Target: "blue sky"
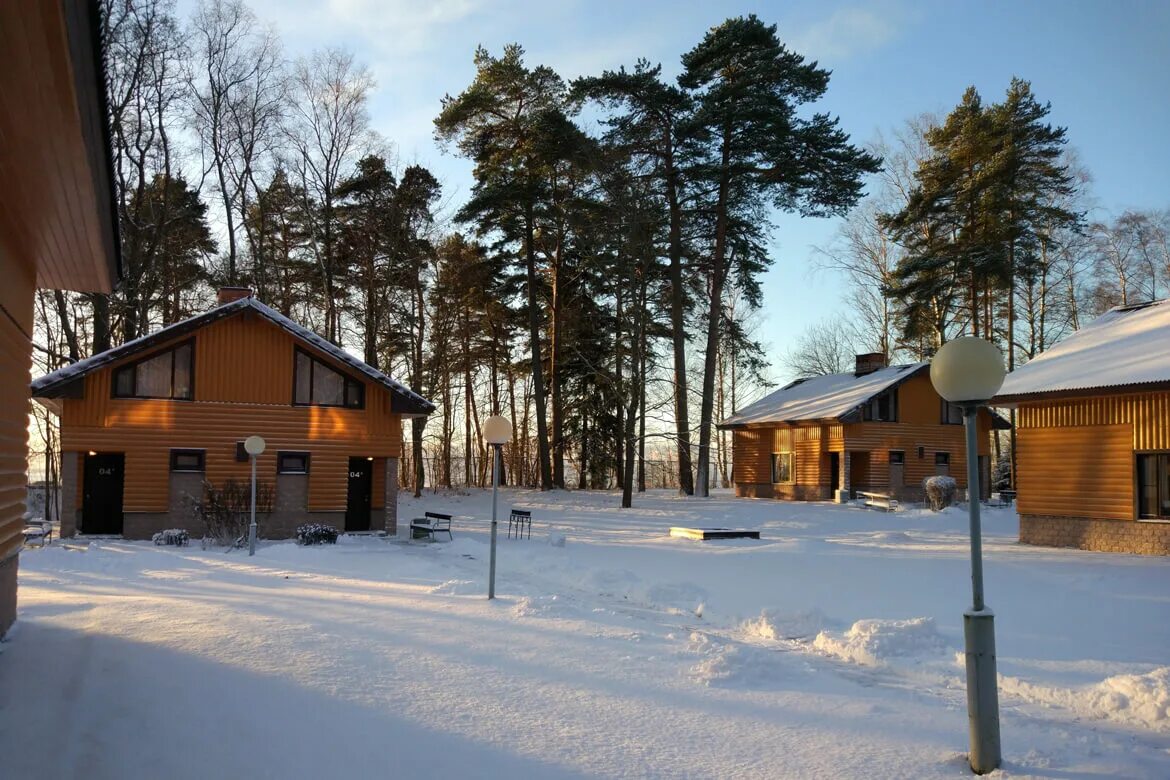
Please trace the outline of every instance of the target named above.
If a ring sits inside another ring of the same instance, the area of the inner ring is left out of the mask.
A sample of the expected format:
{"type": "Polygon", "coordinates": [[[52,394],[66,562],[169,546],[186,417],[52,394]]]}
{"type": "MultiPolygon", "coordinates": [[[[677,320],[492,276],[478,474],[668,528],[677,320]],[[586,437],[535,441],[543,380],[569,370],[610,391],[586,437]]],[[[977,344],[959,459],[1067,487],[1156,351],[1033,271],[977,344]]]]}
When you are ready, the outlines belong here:
{"type": "MultiPolygon", "coordinates": [[[[780,38],[790,47],[834,72],[828,93],[818,108],[836,114],[857,142],[864,142],[922,112],[946,113],[973,84],[987,101],[999,100],[1013,75],[1030,80],[1039,99],[1052,102],[1052,122],[1067,127],[1070,142],[1094,177],[1093,189],[1100,218],[1130,208],[1170,208],[1170,3],[1160,2],[802,2],[618,2],[479,0],[251,0],[258,17],[275,25],[291,58],[328,44],[349,47],[370,67],[378,83],[371,102],[372,126],[396,147],[401,162],[426,164],[443,180],[452,208],[463,202],[471,183],[469,163],[438,151],[432,140],[432,122],[443,94],[460,92],[474,77],[472,54],[479,43],[496,53],[509,41],[524,45],[529,63],[549,65],[567,79],[631,63],[640,56],[662,63],[668,75],[678,74],[680,56],[724,18],[753,12],[778,27],[780,38]]],[[[811,247],[828,243],[836,230],[834,221],[783,217],[774,232],[774,266],[764,279],[765,305],[759,335],[774,363],[806,326],[844,313],[844,286],[836,276],[810,273],[811,247]]]]}

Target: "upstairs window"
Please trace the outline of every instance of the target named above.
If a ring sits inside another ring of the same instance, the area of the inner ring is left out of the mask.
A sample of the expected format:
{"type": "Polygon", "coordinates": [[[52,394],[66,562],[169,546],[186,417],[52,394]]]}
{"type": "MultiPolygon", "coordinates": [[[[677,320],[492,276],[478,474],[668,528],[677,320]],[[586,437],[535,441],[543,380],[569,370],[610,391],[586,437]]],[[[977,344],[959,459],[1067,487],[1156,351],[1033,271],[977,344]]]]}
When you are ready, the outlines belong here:
{"type": "Polygon", "coordinates": [[[935,452],[935,465],[942,467],[949,467],[950,463],[950,454],[947,452],[935,452]]]}
{"type": "Polygon", "coordinates": [[[131,364],[115,369],[113,376],[113,396],[120,398],[146,398],[191,400],[193,396],[193,341],[188,341],[169,350],[131,364]]]}
{"type": "Polygon", "coordinates": [[[793,472],[793,453],[789,452],[782,453],[773,453],[771,457],[771,477],[773,483],[790,483],[794,481],[793,472]]]}
{"type": "Polygon", "coordinates": [[[364,384],[345,375],[318,360],[298,348],[295,353],[294,396],[293,401],[294,405],[312,405],[342,407],[359,409],[364,407],[364,384]]]}
{"type": "Polygon", "coordinates": [[[897,422],[897,388],[892,388],[873,398],[863,406],[863,421],[897,422]]]}
{"type": "Polygon", "coordinates": [[[940,398],[941,408],[940,419],[942,424],[954,424],[959,425],[964,423],[962,407],[940,398]]]}

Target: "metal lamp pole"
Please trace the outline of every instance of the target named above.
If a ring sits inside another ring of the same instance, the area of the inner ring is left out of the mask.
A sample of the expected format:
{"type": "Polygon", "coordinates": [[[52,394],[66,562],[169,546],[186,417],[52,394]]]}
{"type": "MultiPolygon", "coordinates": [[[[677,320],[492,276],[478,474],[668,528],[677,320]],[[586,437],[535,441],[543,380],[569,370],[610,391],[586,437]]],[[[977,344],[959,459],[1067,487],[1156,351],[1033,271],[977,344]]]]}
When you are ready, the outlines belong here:
{"type": "Polygon", "coordinates": [[[495,598],[496,552],[497,542],[497,501],[501,467],[501,447],[511,439],[512,431],[511,422],[503,416],[494,415],[485,419],[482,430],[484,439],[487,444],[491,445],[493,454],[492,477],[492,513],[490,539],[490,554],[488,596],[489,601],[495,598]]]}
{"type": "Polygon", "coordinates": [[[257,529],[256,518],[256,479],[257,459],[257,455],[251,455],[251,491],[250,514],[249,537],[249,556],[255,555],[257,529]]]}
{"type": "Polygon", "coordinates": [[[497,502],[499,478],[499,468],[502,444],[493,444],[493,468],[492,511],[490,542],[489,586],[488,599],[495,599],[496,552],[497,542],[497,502]]]}
{"type": "Polygon", "coordinates": [[[265,450],[266,442],[262,437],[254,435],[247,438],[244,443],[244,447],[251,460],[251,487],[250,520],[248,537],[249,551],[249,556],[255,556],[257,531],[256,514],[256,497],[257,487],[256,483],[257,459],[265,450]]]}
{"type": "Polygon", "coordinates": [[[990,773],[1001,764],[1001,755],[994,624],[994,613],[984,602],[979,491],[980,482],[977,441],[978,404],[970,403],[963,407],[966,431],[967,473],[970,539],[971,573],[973,601],[972,608],[964,613],[964,630],[969,726],[969,765],[978,774],[990,773]]]}
{"type": "Polygon", "coordinates": [[[1000,728],[998,709],[994,615],[984,602],[980,509],[980,478],[978,456],[978,409],[1001,390],[1005,375],[1002,353],[991,342],[975,337],[960,337],[941,346],[931,362],[930,377],[934,388],[942,398],[962,408],[965,423],[972,593],[973,605],[964,614],[964,629],[969,731],[969,765],[976,774],[987,774],[1001,764],[1000,728]]]}

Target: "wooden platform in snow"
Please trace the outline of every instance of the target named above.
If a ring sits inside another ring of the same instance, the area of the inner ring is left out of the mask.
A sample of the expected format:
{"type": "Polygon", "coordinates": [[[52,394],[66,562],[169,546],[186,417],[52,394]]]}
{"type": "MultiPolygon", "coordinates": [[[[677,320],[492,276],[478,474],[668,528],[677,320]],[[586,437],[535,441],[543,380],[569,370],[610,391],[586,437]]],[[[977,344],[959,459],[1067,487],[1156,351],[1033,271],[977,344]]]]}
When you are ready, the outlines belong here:
{"type": "Polygon", "coordinates": [[[745,538],[760,539],[760,532],[740,529],[718,528],[701,528],[671,527],[669,536],[674,537],[699,540],[745,538]]]}

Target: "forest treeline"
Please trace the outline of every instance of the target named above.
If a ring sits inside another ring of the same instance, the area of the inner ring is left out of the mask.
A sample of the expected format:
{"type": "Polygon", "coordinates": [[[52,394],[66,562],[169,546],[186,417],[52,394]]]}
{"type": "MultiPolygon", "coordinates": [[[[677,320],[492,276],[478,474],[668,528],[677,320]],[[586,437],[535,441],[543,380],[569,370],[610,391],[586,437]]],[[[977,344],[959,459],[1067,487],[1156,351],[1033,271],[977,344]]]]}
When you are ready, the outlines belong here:
{"type": "MultiPolygon", "coordinates": [[[[105,0],[104,31],[125,281],[111,296],[41,291],[38,303],[37,367],[50,370],[208,309],[219,285],[250,286],[259,299],[408,384],[439,407],[429,420],[412,420],[402,469],[414,487],[484,484],[486,460],[479,424],[491,413],[511,417],[516,436],[505,457],[508,482],[543,487],[622,487],[624,506],[649,483],[701,495],[730,478],[730,449],[713,427],[759,385],[767,364],[753,329],[775,213],[844,218],[839,241],[821,250],[819,263],[843,271],[851,282],[854,331],[824,328],[808,332],[789,359],[798,372],[833,370],[855,350],[921,358],[958,333],[971,332],[1002,344],[1014,365],[1034,355],[1105,306],[1163,294],[1170,280],[1166,214],[1129,212],[1104,225],[1088,221],[1087,179],[1026,81],[1012,81],[1002,102],[986,106],[972,88],[948,117],[910,121],[894,140],[859,145],[814,104],[829,90],[830,71],[782,44],[775,27],[753,16],[731,18],[703,34],[681,58],[677,79],[646,59],[568,82],[548,67],[527,63],[520,45],[474,52],[475,76],[463,91],[436,100],[434,134],[440,148],[473,164],[474,185],[465,203],[451,204],[434,172],[419,164],[401,166],[369,120],[372,74],[351,52],[330,47],[290,60],[275,33],[238,0],[205,0],[185,19],[165,0],[105,0]]],[[[50,479],[56,435],[51,418],[37,413],[50,479]]]]}

